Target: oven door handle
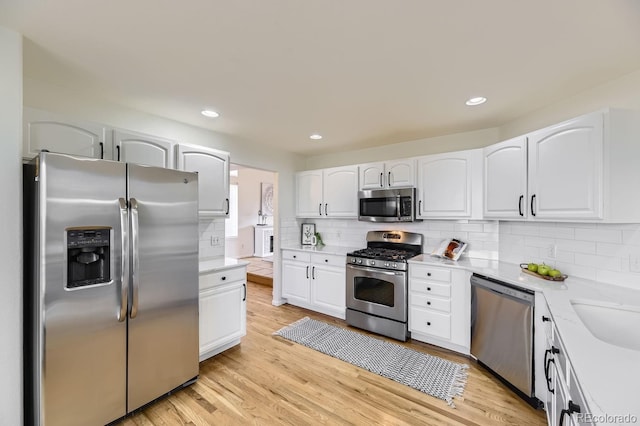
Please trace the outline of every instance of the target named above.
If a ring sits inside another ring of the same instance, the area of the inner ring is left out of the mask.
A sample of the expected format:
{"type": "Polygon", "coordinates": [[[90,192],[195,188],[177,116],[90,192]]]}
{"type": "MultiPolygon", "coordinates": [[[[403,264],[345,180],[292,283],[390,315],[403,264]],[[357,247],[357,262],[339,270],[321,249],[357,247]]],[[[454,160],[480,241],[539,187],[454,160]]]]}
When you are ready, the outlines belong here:
{"type": "Polygon", "coordinates": [[[368,272],[378,274],[390,275],[395,276],[402,275],[406,272],[400,271],[390,271],[376,268],[372,268],[363,266],[357,266],[349,264],[347,264],[346,267],[353,270],[357,271],[368,272]]]}

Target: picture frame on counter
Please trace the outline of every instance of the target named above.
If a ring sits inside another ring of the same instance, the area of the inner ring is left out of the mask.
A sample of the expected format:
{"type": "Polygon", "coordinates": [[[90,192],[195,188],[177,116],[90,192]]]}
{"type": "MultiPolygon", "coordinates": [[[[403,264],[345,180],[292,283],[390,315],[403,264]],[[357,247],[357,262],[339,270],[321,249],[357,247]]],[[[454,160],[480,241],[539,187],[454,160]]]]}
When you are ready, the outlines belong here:
{"type": "Polygon", "coordinates": [[[312,223],[302,223],[301,228],[301,245],[313,245],[315,234],[316,225],[312,223]]]}

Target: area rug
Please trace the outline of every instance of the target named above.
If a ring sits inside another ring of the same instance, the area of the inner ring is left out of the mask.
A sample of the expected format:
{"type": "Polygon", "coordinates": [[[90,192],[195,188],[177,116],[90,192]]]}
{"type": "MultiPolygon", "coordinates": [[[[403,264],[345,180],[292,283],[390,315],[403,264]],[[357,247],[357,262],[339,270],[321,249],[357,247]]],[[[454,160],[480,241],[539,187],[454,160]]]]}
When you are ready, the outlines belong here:
{"type": "Polygon", "coordinates": [[[456,363],[423,353],[389,342],[356,332],[331,325],[305,317],[273,333],[274,334],[334,357],[446,401],[450,406],[455,407],[453,397],[462,395],[468,376],[468,365],[456,363]]]}

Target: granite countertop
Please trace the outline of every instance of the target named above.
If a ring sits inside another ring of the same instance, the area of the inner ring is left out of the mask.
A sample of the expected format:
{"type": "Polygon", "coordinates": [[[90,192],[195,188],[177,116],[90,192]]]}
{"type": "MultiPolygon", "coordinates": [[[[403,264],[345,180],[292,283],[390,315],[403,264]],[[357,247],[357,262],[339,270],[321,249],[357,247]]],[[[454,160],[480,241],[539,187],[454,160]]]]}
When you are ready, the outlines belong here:
{"type": "Polygon", "coordinates": [[[603,416],[630,415],[640,418],[640,406],[638,402],[640,378],[640,351],[624,348],[604,342],[593,335],[582,322],[573,307],[571,301],[580,300],[589,301],[597,304],[622,305],[640,307],[640,291],[625,287],[603,284],[589,280],[571,277],[562,282],[547,281],[521,272],[519,265],[490,260],[463,258],[458,261],[436,258],[429,255],[420,255],[410,260],[409,263],[429,264],[463,269],[525,288],[543,293],[556,326],[578,380],[590,412],[596,416],[603,416]]]}
{"type": "Polygon", "coordinates": [[[226,257],[219,257],[221,258],[205,259],[199,261],[199,274],[225,270],[247,265],[250,263],[243,260],[230,258],[226,257]]]}
{"type": "Polygon", "coordinates": [[[363,247],[347,247],[327,245],[319,246],[310,246],[297,244],[290,245],[281,247],[281,250],[290,250],[308,252],[315,252],[325,254],[339,255],[346,256],[346,254],[362,248],[363,247]]]}

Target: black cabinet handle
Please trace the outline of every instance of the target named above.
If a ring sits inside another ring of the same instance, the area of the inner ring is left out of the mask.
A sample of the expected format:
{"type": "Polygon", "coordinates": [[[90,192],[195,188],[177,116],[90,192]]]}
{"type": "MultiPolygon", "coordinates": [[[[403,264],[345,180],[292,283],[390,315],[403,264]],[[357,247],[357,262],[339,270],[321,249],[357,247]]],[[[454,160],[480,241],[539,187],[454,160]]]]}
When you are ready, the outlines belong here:
{"type": "Polygon", "coordinates": [[[429,301],[427,301],[427,305],[431,305],[431,302],[429,301]]]}
{"type": "Polygon", "coordinates": [[[570,415],[575,412],[579,413],[582,411],[581,410],[580,406],[574,403],[570,400],[568,403],[568,407],[567,409],[563,409],[560,414],[559,426],[563,426],[564,422],[565,415],[570,415]]]}
{"type": "Polygon", "coordinates": [[[381,187],[385,186],[383,184],[383,173],[380,173],[380,187],[381,187]]]}
{"type": "Polygon", "coordinates": [[[229,198],[226,198],[226,213],[224,214],[229,215],[230,209],[230,202],[229,198]]]}
{"type": "Polygon", "coordinates": [[[431,322],[427,322],[427,326],[431,326],[431,322]]]}
{"type": "Polygon", "coordinates": [[[100,147],[100,159],[104,159],[104,143],[102,142],[99,143],[100,147]]]}
{"type": "Polygon", "coordinates": [[[117,161],[120,161],[120,146],[118,146],[120,145],[116,146],[117,154],[117,161]]]}
{"type": "Polygon", "coordinates": [[[328,206],[329,205],[325,203],[325,216],[329,215],[328,214],[327,210],[328,206]]]}
{"type": "Polygon", "coordinates": [[[306,266],[306,277],[308,280],[309,276],[309,266],[306,266]]]}
{"type": "Polygon", "coordinates": [[[388,172],[388,185],[390,188],[391,184],[391,172],[388,172]]]}
{"type": "Polygon", "coordinates": [[[315,266],[313,266],[312,269],[312,279],[315,279],[315,266]]]}
{"type": "Polygon", "coordinates": [[[242,301],[246,301],[247,295],[247,288],[245,283],[243,283],[244,295],[242,301]]]}
{"type": "Polygon", "coordinates": [[[542,316],[542,321],[545,322],[549,322],[552,320],[548,317],[544,316],[542,316]]]}
{"type": "Polygon", "coordinates": [[[419,200],[419,203],[418,214],[422,213],[421,212],[421,210],[422,200],[419,200]]]}
{"type": "Polygon", "coordinates": [[[428,278],[429,277],[432,275],[429,271],[427,274],[428,278]]]}
{"type": "Polygon", "coordinates": [[[223,281],[227,280],[226,279],[226,276],[222,276],[221,279],[223,281]]]}
{"type": "Polygon", "coordinates": [[[293,255],[293,258],[295,259],[298,257],[295,255],[293,255]]]}
{"type": "Polygon", "coordinates": [[[519,214],[521,217],[523,216],[522,205],[524,199],[524,195],[520,195],[518,203],[519,213],[519,214]]]}
{"type": "Polygon", "coordinates": [[[320,203],[319,206],[319,215],[322,215],[322,203],[320,203]]]}
{"type": "Polygon", "coordinates": [[[325,259],[325,262],[328,263],[328,259],[325,259]]]}
{"type": "Polygon", "coordinates": [[[530,207],[532,216],[536,217],[536,214],[534,210],[534,201],[536,197],[536,194],[534,194],[531,196],[531,200],[530,207]]]}
{"type": "Polygon", "coordinates": [[[427,291],[431,291],[431,287],[427,287],[427,291]]]}

